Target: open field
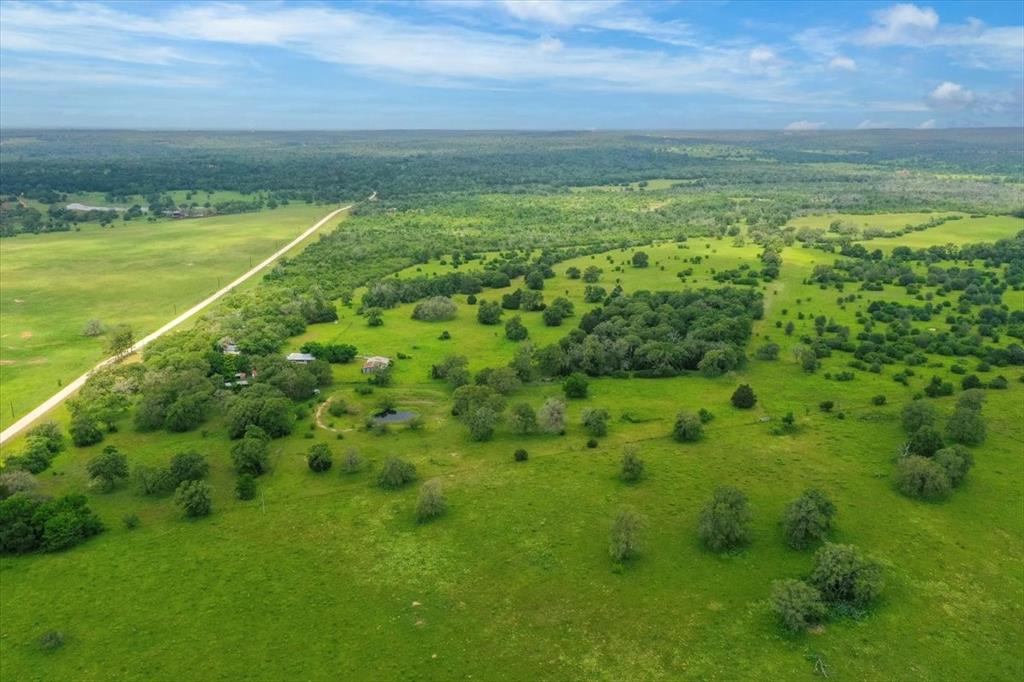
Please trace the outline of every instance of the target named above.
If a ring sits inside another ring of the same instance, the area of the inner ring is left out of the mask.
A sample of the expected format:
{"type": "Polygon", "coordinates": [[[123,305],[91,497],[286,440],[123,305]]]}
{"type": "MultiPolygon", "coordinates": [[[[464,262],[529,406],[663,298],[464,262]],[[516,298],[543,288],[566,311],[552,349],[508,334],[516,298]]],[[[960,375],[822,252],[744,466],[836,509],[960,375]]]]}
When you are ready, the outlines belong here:
{"type": "Polygon", "coordinates": [[[4,272],[0,311],[2,325],[0,382],[4,394],[0,427],[9,423],[106,356],[103,337],[83,337],[82,328],[91,319],[99,319],[106,325],[130,324],[137,339],[212,292],[306,228],[327,210],[322,206],[297,204],[270,211],[183,221],[135,222],[111,228],[84,227],[82,231],[39,235],[22,235],[0,241],[4,272]]]}
{"type": "MultiPolygon", "coordinates": [[[[910,500],[893,489],[893,466],[903,439],[898,412],[934,373],[960,384],[950,357],[930,356],[907,387],[893,381],[894,366],[841,383],[824,377],[846,369],[850,355],[836,351],[814,375],[801,371],[791,352],[801,336],[813,334],[813,316],[825,315],[857,331],[854,313],[873,300],[911,300],[901,288],[888,287],[840,305],[837,292],[804,283],[816,264],[831,263],[836,255],[792,246],[783,250],[781,278],[763,285],[766,305],[746,354],[768,339],[782,345],[778,361],[756,360],[715,380],[692,374],[668,379],[594,379],[587,399],[569,401],[566,435],[515,436],[503,425],[490,443],[471,442],[463,425],[449,415],[451,390],[428,377],[429,367],[451,353],[469,355],[471,371],[506,364],[519,344],[506,339],[502,327],[477,324],[476,308],[459,295],[457,319],[435,323],[410,320],[413,303],[383,311],[384,326],[371,328],[353,307],[339,306],[338,322],[312,325],[287,350],[312,340],[353,343],[361,354],[398,356],[393,387],[358,396],[359,362],[334,366],[334,382],[320,397],[346,401],[352,413],[315,425],[315,400],[299,407],[295,431],[272,444],[272,467],[253,502],[237,501],[222,417],[189,434],[139,433],[126,421],[103,442],[120,448],[133,464],[165,464],[172,453],[194,447],[210,458],[215,512],[206,520],[186,522],[169,499],[144,498],[128,486],[89,498],[110,530],[67,553],[0,559],[0,678],[104,680],[115,668],[120,679],[443,679],[816,679],[810,657],[821,655],[833,679],[973,679],[1014,680],[1022,676],[1024,521],[1021,516],[1023,417],[1020,367],[994,368],[981,376],[1006,375],[1010,389],[987,392],[988,440],[974,450],[977,464],[965,486],[941,504],[910,500]],[[767,605],[772,580],[807,575],[812,553],[786,549],[779,523],[786,503],[810,486],[825,490],[840,510],[832,540],[857,545],[884,565],[887,586],[882,601],[860,619],[840,619],[813,633],[782,635],[767,605]],[[695,530],[698,510],[718,484],[736,485],[751,497],[754,542],[742,551],[714,556],[699,545],[695,530]],[[416,487],[386,493],[373,484],[384,459],[395,453],[416,464],[421,479],[441,479],[452,507],[446,516],[424,526],[413,522],[416,487]],[[607,558],[608,526],[622,504],[646,516],[645,549],[639,560],[618,573],[607,558]],[[360,428],[383,394],[425,418],[425,428],[376,435],[360,428]],[[345,449],[355,447],[370,463],[360,474],[310,473],[303,454],[318,441],[333,447],[336,465],[345,449]],[[703,407],[716,415],[699,443],[678,444],[668,437],[676,411],[703,407]],[[623,447],[637,443],[649,473],[638,484],[624,485],[616,476],[623,447]],[[611,411],[610,433],[589,449],[579,415],[590,406],[611,411]],[[728,398],[738,383],[750,383],[760,399],[752,411],[733,409],[728,398]],[[56,652],[41,652],[34,640],[49,629],[63,631],[68,642],[56,652]],[[788,410],[798,419],[795,434],[771,435],[772,428],[788,410]],[[126,531],[120,519],[131,512],[141,517],[141,528],[126,531]],[[511,461],[517,446],[529,449],[528,462],[511,461]],[[837,403],[831,415],[817,409],[823,399],[837,403]],[[790,321],[797,327],[790,337],[775,325],[790,321]],[[884,407],[870,404],[878,393],[888,396],[884,407]]],[[[565,277],[568,267],[602,266],[601,286],[633,290],[717,286],[713,273],[755,261],[761,248],[724,239],[694,238],[646,246],[650,268],[629,266],[633,247],[563,261],[543,286],[546,300],[565,295],[577,312],[560,327],[545,327],[538,312],[504,311],[521,316],[537,346],[568,334],[586,310],[582,281],[565,277]],[[694,268],[684,283],[675,275],[683,266],[694,268]]],[[[75,492],[89,485],[83,463],[102,446],[63,452],[40,478],[49,493],[75,492]]],[[[558,383],[536,380],[508,399],[537,406],[562,392],[558,383]]],[[[974,225],[964,219],[910,237],[973,240],[974,225]]],[[[403,277],[453,271],[436,258],[398,273],[403,277]]],[[[1007,291],[1003,300],[1012,310],[1024,309],[1021,291],[1007,291]]],[[[523,284],[520,278],[508,289],[484,290],[479,300],[494,300],[523,284]]],[[[945,415],[956,397],[933,401],[945,415]]],[[[974,373],[977,359],[959,358],[974,373]]]]}

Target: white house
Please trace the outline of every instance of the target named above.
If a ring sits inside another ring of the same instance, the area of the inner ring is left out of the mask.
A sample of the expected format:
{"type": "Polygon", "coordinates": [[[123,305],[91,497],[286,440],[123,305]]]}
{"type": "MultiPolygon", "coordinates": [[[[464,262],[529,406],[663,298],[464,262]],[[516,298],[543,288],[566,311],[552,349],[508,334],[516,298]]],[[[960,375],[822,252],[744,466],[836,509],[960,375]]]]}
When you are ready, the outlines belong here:
{"type": "Polygon", "coordinates": [[[306,353],[298,352],[294,352],[287,355],[286,360],[290,362],[301,364],[308,364],[316,359],[313,355],[306,353]]]}

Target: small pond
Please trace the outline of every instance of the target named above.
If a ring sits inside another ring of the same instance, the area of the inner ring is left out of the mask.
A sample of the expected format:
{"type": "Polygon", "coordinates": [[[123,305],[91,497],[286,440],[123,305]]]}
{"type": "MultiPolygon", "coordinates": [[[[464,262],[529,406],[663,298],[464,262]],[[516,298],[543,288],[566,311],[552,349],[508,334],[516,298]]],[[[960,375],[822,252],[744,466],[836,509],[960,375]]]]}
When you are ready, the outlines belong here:
{"type": "Polygon", "coordinates": [[[381,424],[402,423],[410,420],[418,416],[417,413],[409,411],[390,411],[378,414],[374,416],[374,423],[381,424]]]}

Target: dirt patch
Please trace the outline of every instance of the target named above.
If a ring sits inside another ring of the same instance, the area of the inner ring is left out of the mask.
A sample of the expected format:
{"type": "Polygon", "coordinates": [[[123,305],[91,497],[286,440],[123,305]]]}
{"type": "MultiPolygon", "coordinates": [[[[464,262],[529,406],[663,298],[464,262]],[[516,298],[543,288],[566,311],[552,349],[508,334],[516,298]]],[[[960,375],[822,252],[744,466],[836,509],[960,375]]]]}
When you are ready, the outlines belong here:
{"type": "Polygon", "coordinates": [[[16,364],[14,360],[8,360],[4,359],[6,360],[0,360],[0,366],[8,366],[16,364]]]}
{"type": "Polygon", "coordinates": [[[13,299],[13,302],[16,304],[20,304],[24,303],[24,299],[13,299]]]}
{"type": "Polygon", "coordinates": [[[27,364],[32,365],[42,365],[48,362],[47,358],[41,357],[37,357],[39,358],[34,358],[27,361],[27,364]]]}
{"type": "Polygon", "coordinates": [[[25,330],[27,331],[22,331],[19,335],[21,339],[29,339],[33,337],[33,333],[31,331],[25,330]]]}

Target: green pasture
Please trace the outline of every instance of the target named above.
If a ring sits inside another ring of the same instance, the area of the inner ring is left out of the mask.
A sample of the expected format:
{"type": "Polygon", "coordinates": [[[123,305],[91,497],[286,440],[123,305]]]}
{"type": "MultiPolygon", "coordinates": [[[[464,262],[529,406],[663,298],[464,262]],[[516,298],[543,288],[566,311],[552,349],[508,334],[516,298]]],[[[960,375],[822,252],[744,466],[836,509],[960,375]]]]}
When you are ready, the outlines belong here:
{"type": "MultiPolygon", "coordinates": [[[[847,355],[837,352],[812,376],[801,371],[790,351],[820,313],[854,327],[854,311],[877,297],[907,298],[903,289],[891,288],[840,306],[837,292],[802,283],[815,266],[836,256],[794,247],[783,251],[782,278],[764,286],[766,315],[757,325],[747,355],[768,338],[784,347],[777,361],[752,360],[741,370],[716,379],[688,376],[666,379],[593,379],[588,399],[569,402],[566,435],[515,436],[503,425],[491,442],[474,443],[450,412],[450,390],[427,376],[431,365],[451,353],[467,355],[472,371],[507,364],[518,344],[505,339],[503,325],[483,327],[462,295],[456,320],[429,323],[411,320],[412,304],[385,311],[383,327],[369,328],[353,308],[340,307],[337,323],[314,325],[288,349],[310,340],[354,343],[361,354],[397,356],[394,386],[358,396],[359,362],[335,366],[335,382],[321,398],[345,401],[352,414],[315,423],[316,402],[301,407],[293,435],[273,443],[272,472],[260,479],[255,501],[234,500],[228,438],[216,419],[194,434],[138,433],[127,423],[105,440],[126,452],[133,464],[164,464],[174,452],[193,447],[209,456],[216,511],[207,520],[185,521],[169,499],[143,498],[128,486],[89,499],[110,530],[67,553],[0,559],[0,678],[26,680],[438,679],[531,680],[816,679],[810,658],[821,656],[832,680],[1017,680],[1023,675],[1024,603],[1021,441],[1024,429],[1020,369],[992,369],[1012,380],[1009,391],[988,391],[988,440],[975,450],[977,464],[966,485],[944,503],[923,503],[897,494],[892,475],[901,433],[898,411],[935,374],[950,377],[951,358],[932,357],[906,387],[890,379],[895,367],[840,383],[823,376],[846,368],[847,355]],[[783,635],[767,607],[771,581],[808,573],[812,554],[785,549],[779,524],[785,504],[809,486],[825,490],[840,509],[833,540],[855,544],[884,564],[887,584],[882,601],[862,619],[835,621],[816,634],[783,635]],[[750,496],[755,540],[744,551],[718,556],[701,549],[695,531],[698,511],[718,484],[734,484],[750,496]],[[375,473],[391,454],[414,461],[422,480],[439,478],[451,502],[448,515],[421,527],[412,520],[418,486],[387,493],[374,486],[375,473]],[[646,516],[645,553],[622,572],[614,571],[606,551],[611,520],[623,504],[646,516]],[[426,418],[424,430],[373,435],[360,427],[385,393],[426,418]],[[676,411],[703,407],[715,414],[701,443],[679,445],[667,437],[676,411]],[[588,449],[579,415],[588,407],[606,408],[612,414],[610,433],[588,449]],[[648,468],[643,481],[627,486],[616,478],[623,446],[637,444],[648,468]],[[336,467],[326,474],[311,474],[302,455],[316,441],[332,446],[336,467]],[[732,409],[728,398],[738,383],[750,383],[760,399],[752,411],[732,409]],[[368,460],[364,472],[342,475],[336,465],[349,447],[368,460]],[[49,629],[66,633],[65,646],[43,652],[35,640],[49,629]],[[795,435],[771,435],[772,426],[789,410],[798,417],[795,435]],[[120,518],[138,513],[142,527],[126,531],[120,518]],[[791,320],[798,326],[790,338],[774,325],[791,320]],[[515,464],[512,451],[527,448],[530,461],[515,464]],[[831,415],[817,409],[824,399],[837,403],[831,415]],[[888,397],[885,407],[870,404],[878,393],[888,397]]],[[[561,262],[543,290],[547,301],[562,295],[575,302],[577,317],[550,329],[536,312],[504,311],[521,316],[535,345],[556,341],[578,323],[585,283],[564,277],[568,266],[604,268],[601,286],[635,290],[714,286],[712,270],[757,263],[758,246],[734,246],[729,238],[643,246],[652,265],[640,270],[627,264],[634,248],[561,262]],[[695,270],[684,284],[675,274],[687,266],[695,270]],[[695,254],[708,257],[700,266],[685,262],[695,254]]],[[[48,492],[79,491],[88,485],[83,463],[99,448],[63,452],[41,477],[48,492]]],[[[534,382],[508,399],[535,406],[562,392],[556,382],[534,382]]],[[[449,272],[453,266],[436,261],[399,272],[399,276],[449,272]]],[[[480,300],[496,300],[522,283],[482,293],[480,300]]],[[[934,401],[947,414],[955,397],[934,401]]]]}
{"type": "Polygon", "coordinates": [[[129,324],[139,339],[210,294],[291,239],[330,210],[323,206],[297,204],[262,212],[190,220],[118,223],[110,228],[87,226],[78,232],[25,235],[0,240],[3,273],[0,293],[0,391],[2,395],[0,426],[7,425],[105,357],[103,337],[86,338],[81,332],[87,321],[97,318],[107,325],[129,324]]]}

